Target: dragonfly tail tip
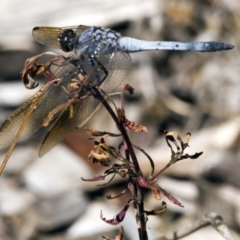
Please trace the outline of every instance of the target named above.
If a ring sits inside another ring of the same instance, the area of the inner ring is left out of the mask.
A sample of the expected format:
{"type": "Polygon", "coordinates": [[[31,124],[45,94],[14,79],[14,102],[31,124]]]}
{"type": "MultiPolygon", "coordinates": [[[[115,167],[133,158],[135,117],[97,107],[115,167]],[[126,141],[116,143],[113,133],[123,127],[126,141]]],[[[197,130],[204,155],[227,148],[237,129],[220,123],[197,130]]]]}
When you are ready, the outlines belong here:
{"type": "Polygon", "coordinates": [[[228,44],[228,49],[232,49],[236,46],[230,44],[228,44]]]}
{"type": "Polygon", "coordinates": [[[231,44],[225,44],[224,42],[224,50],[230,50],[234,48],[235,46],[231,44]]]}

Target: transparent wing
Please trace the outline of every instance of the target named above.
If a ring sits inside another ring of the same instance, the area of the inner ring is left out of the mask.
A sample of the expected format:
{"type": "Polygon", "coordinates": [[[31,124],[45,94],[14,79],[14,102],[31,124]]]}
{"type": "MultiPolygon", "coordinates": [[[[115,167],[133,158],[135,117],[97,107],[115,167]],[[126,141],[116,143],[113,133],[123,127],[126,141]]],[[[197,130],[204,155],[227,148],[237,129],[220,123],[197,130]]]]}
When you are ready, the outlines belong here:
{"type": "Polygon", "coordinates": [[[116,90],[123,82],[126,78],[129,73],[131,66],[131,62],[132,64],[131,58],[128,53],[120,52],[115,52],[109,56],[108,62],[104,65],[108,71],[108,76],[105,80],[101,85],[100,88],[105,91],[105,92],[110,93],[116,90]]]}
{"type": "MultiPolygon", "coordinates": [[[[25,102],[16,110],[12,114],[3,124],[0,129],[0,148],[6,147],[10,145],[15,137],[20,125],[21,125],[30,107],[39,95],[40,94],[43,96],[37,102],[32,113],[28,119],[26,119],[26,122],[20,136],[19,140],[27,138],[42,127],[44,119],[48,116],[48,113],[59,105],[62,104],[68,100],[68,97],[66,93],[63,89],[64,84],[66,87],[67,83],[63,81],[60,85],[56,85],[52,84],[47,88],[44,86],[33,96],[25,102]]],[[[71,72],[75,66],[69,64],[63,68],[58,66],[58,70],[55,75],[56,78],[65,74],[65,72],[71,72]]]]}
{"type": "MultiPolygon", "coordinates": [[[[46,91],[38,102],[35,106],[33,112],[27,120],[23,129],[20,136],[19,140],[26,138],[35,132],[42,127],[43,120],[47,117],[49,111],[57,105],[62,103],[62,102],[66,101],[66,93],[64,93],[60,86],[50,86],[46,91]]],[[[30,107],[35,100],[38,94],[42,94],[41,90],[29,99],[14,112],[5,122],[2,126],[0,130],[0,147],[5,147],[9,146],[15,137],[18,130],[22,122],[30,107]]]]}
{"type": "Polygon", "coordinates": [[[99,104],[99,101],[95,99],[91,96],[89,96],[89,97],[74,104],[65,110],[57,120],[56,122],[48,133],[43,142],[39,152],[39,156],[41,157],[49,151],[62,140],[63,140],[65,136],[75,129],[77,126],[85,124],[93,115],[96,111],[99,104]],[[72,117],[72,111],[74,115],[72,117]]]}
{"type": "MultiPolygon", "coordinates": [[[[100,102],[92,97],[88,97],[87,99],[81,100],[64,110],[50,130],[43,143],[38,156],[42,156],[46,153],[56,145],[69,133],[73,130],[78,127],[82,127],[94,114],[96,109],[100,102]]],[[[124,80],[129,72],[131,64],[131,60],[130,56],[126,53],[121,52],[117,52],[110,55],[101,56],[98,58],[99,64],[95,62],[93,67],[88,60],[82,62],[82,66],[87,73],[87,80],[93,84],[97,85],[97,79],[96,74],[99,74],[100,78],[104,76],[105,72],[102,69],[103,66],[107,72],[107,76],[103,83],[101,84],[100,88],[109,93],[117,89],[124,80]]]]}

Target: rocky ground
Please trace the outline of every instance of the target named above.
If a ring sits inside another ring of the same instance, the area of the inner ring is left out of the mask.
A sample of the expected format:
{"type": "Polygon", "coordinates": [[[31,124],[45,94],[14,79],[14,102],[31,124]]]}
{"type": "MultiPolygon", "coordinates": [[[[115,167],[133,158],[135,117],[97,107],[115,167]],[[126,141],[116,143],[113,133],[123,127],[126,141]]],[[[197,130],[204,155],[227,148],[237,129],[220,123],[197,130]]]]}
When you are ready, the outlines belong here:
{"type": "MultiPolygon", "coordinates": [[[[239,74],[240,58],[239,54],[240,38],[240,4],[239,0],[170,1],[148,0],[140,2],[136,0],[108,1],[95,0],[83,1],[42,1],[38,3],[21,0],[3,2],[0,11],[0,124],[36,90],[25,90],[19,75],[27,58],[51,49],[36,44],[31,35],[32,27],[46,25],[51,26],[94,25],[112,28],[123,35],[147,40],[184,41],[220,41],[233,44],[235,48],[230,51],[211,53],[157,51],[132,54],[132,69],[126,81],[135,88],[135,96],[127,97],[126,112],[128,118],[148,127],[148,133],[131,134],[132,141],[143,148],[153,159],[158,170],[165,166],[170,158],[171,153],[159,129],[165,129],[169,131],[177,131],[184,137],[187,132],[192,132],[189,153],[204,151],[203,155],[195,160],[185,160],[174,165],[158,179],[159,184],[173,194],[183,204],[184,208],[177,207],[165,199],[168,207],[165,213],[157,217],[149,217],[148,225],[149,239],[158,239],[162,236],[201,220],[205,214],[214,212],[222,217],[236,239],[240,233],[240,150],[239,146],[240,120],[240,83],[239,74]]],[[[80,177],[88,178],[104,172],[105,168],[92,165],[87,161],[87,157],[92,148],[92,141],[88,140],[89,136],[82,130],[77,130],[71,134],[60,144],[42,158],[38,158],[38,149],[46,131],[41,131],[17,145],[0,180],[0,240],[44,240],[101,239],[102,234],[113,238],[116,228],[101,222],[99,215],[101,209],[107,218],[111,218],[127,203],[128,195],[115,200],[106,200],[105,195],[120,192],[124,185],[124,180],[117,178],[109,185],[97,187],[95,183],[83,182],[80,177]]],[[[115,125],[102,108],[87,125],[102,131],[117,131],[115,125]]],[[[122,223],[125,231],[125,239],[138,239],[133,209],[129,209],[125,219],[122,223]]],[[[225,239],[212,227],[208,227],[181,239],[225,239]]],[[[146,196],[146,209],[161,208],[161,201],[154,200],[150,192],[146,196]]],[[[148,162],[140,153],[138,157],[145,174],[149,174],[148,162]]],[[[7,149],[0,149],[0,160],[4,159],[7,149]]]]}

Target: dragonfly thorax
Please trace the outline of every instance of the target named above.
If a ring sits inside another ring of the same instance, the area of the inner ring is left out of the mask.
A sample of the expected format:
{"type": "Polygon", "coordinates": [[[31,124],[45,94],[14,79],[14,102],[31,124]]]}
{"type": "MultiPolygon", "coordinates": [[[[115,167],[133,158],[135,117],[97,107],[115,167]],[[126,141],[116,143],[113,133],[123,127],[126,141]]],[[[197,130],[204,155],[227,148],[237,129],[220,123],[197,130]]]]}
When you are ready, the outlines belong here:
{"type": "Polygon", "coordinates": [[[120,37],[120,34],[114,31],[109,29],[105,29],[101,27],[91,27],[86,30],[82,32],[78,39],[78,49],[83,53],[93,55],[101,55],[110,54],[118,50],[118,41],[120,37]]]}

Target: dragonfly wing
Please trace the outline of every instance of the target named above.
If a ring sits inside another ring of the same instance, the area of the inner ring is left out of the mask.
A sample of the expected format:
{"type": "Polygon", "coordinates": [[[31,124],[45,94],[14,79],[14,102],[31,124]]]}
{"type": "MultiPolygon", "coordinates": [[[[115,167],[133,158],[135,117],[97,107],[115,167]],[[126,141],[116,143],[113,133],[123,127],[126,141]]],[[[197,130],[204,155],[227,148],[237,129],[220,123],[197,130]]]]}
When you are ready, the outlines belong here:
{"type": "MultiPolygon", "coordinates": [[[[100,86],[105,92],[110,93],[116,90],[123,82],[126,78],[130,71],[132,61],[130,56],[128,53],[120,52],[119,51],[112,54],[111,54],[109,58],[107,63],[104,65],[108,72],[108,75],[104,82],[100,86]]],[[[101,59],[100,57],[100,61],[101,63],[101,59]]]]}
{"type": "Polygon", "coordinates": [[[34,29],[33,27],[32,34],[33,36],[36,41],[46,46],[54,48],[61,48],[61,47],[58,40],[59,35],[63,33],[63,32],[62,28],[48,27],[35,27],[34,29]]]}
{"type": "Polygon", "coordinates": [[[44,120],[48,115],[49,112],[58,105],[66,101],[67,101],[67,97],[65,93],[60,86],[54,86],[50,85],[50,87],[44,92],[42,92],[42,89],[29,99],[14,112],[9,118],[9,119],[4,122],[0,129],[0,148],[9,146],[15,137],[18,130],[23,121],[25,116],[29,110],[29,109],[36,99],[40,93],[42,95],[40,99],[35,103],[34,110],[26,121],[20,136],[19,140],[24,139],[28,137],[41,128],[44,120]]]}
{"type": "MultiPolygon", "coordinates": [[[[66,109],[64,111],[58,118],[46,137],[41,147],[39,154],[40,158],[42,156],[50,150],[62,140],[63,140],[66,135],[76,128],[80,127],[86,123],[93,115],[96,111],[98,105],[100,105],[99,101],[95,99],[91,96],[83,100],[80,100],[66,109]]],[[[105,91],[110,93],[116,89],[123,82],[127,75],[129,71],[131,64],[131,60],[130,56],[126,53],[120,52],[115,52],[114,54],[102,56],[99,57],[98,60],[101,64],[107,71],[107,76],[106,78],[100,87],[105,91]]],[[[97,85],[96,74],[100,74],[100,79],[104,73],[99,69],[100,67],[97,63],[93,67],[88,60],[81,63],[81,67],[86,71],[87,75],[87,79],[92,83],[97,85]]]]}
{"type": "Polygon", "coordinates": [[[80,25],[76,27],[67,27],[69,30],[69,28],[73,29],[76,33],[76,35],[80,35],[83,31],[91,27],[89,26],[84,25],[80,25]]]}
{"type": "MultiPolygon", "coordinates": [[[[19,107],[3,124],[0,129],[0,148],[6,147],[10,145],[15,137],[23,121],[25,121],[24,127],[21,132],[19,140],[24,139],[28,137],[38,130],[43,127],[43,122],[50,112],[58,106],[68,101],[68,97],[66,93],[63,88],[67,86],[68,82],[62,79],[61,84],[56,85],[52,83],[46,83],[50,85],[44,85],[38,92],[19,107]],[[26,115],[33,104],[35,105],[33,111],[28,118],[24,120],[26,115]],[[36,101],[37,97],[39,99],[36,101]]],[[[52,74],[55,79],[57,79],[62,76],[67,72],[72,72],[76,67],[73,65],[69,64],[63,67],[58,67],[57,70],[49,69],[54,71],[52,74]]]]}
{"type": "Polygon", "coordinates": [[[65,136],[73,130],[79,127],[81,127],[92,117],[99,107],[97,106],[100,106],[99,101],[95,99],[91,96],[90,96],[85,99],[81,100],[80,100],[70,106],[66,109],[64,110],[50,130],[44,140],[41,147],[39,152],[39,156],[41,157],[49,151],[62,140],[63,140],[65,136]]]}

